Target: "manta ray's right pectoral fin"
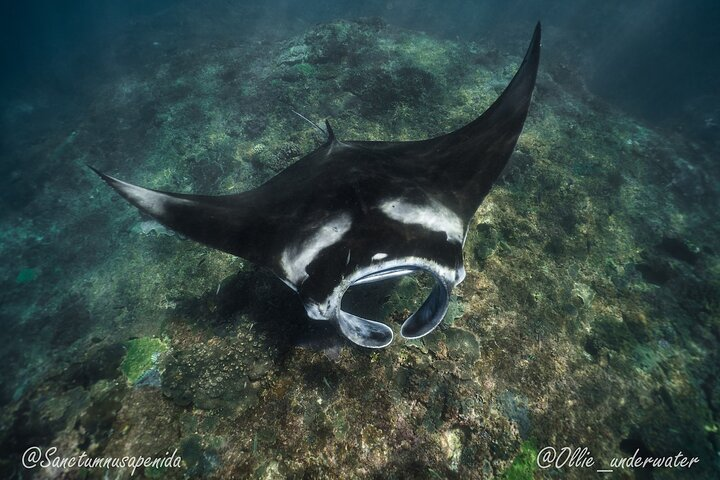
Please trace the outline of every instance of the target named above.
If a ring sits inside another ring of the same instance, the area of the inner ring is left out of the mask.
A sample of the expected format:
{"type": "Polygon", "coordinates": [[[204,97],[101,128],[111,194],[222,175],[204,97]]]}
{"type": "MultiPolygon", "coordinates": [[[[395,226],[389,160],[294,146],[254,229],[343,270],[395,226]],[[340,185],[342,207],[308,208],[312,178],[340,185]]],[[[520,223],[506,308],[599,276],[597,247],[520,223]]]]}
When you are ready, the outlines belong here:
{"type": "Polygon", "coordinates": [[[194,240],[231,254],[258,261],[256,247],[263,244],[263,229],[254,223],[258,220],[252,216],[253,206],[250,198],[243,198],[243,194],[226,196],[208,196],[171,193],[140,187],[107,175],[88,165],[101,178],[131,204],[169,228],[194,240]]]}

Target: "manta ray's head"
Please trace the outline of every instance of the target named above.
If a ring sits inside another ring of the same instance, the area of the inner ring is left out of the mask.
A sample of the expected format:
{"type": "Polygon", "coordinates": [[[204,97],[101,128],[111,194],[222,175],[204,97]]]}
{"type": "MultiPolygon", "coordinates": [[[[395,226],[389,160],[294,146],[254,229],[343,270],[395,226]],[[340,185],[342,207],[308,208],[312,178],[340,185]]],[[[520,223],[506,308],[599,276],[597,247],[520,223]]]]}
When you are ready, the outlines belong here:
{"type": "MultiPolygon", "coordinates": [[[[314,319],[332,321],[349,340],[364,347],[379,348],[389,345],[393,339],[393,331],[387,324],[387,319],[364,318],[345,309],[343,300],[349,292],[358,287],[384,283],[398,277],[422,273],[433,284],[429,294],[418,310],[403,321],[400,333],[405,339],[416,339],[428,334],[441,322],[448,308],[451,291],[465,276],[462,258],[462,248],[467,224],[455,213],[428,194],[420,195],[408,188],[399,195],[368,195],[363,208],[353,208],[349,202],[346,210],[339,211],[299,233],[294,241],[289,241],[282,253],[280,277],[299,293],[309,316],[314,319]]],[[[372,190],[361,183],[356,185],[366,191],[372,190]]]]}
{"type": "Polygon", "coordinates": [[[338,141],[328,126],[326,143],[256,189],[234,195],[210,196],[169,193],[142,188],[95,171],[128,201],[163,224],[195,240],[269,268],[300,295],[310,318],[334,322],[349,340],[364,347],[381,348],[393,341],[393,331],[387,324],[352,313],[343,307],[343,299],[350,289],[424,271],[434,284],[422,306],[404,321],[399,333],[409,340],[427,335],[440,323],[447,310],[452,289],[464,278],[462,247],[474,213],[508,161],[524,125],[536,79],[540,50],[540,28],[538,24],[525,58],[505,91],[481,116],[456,131],[432,139],[408,142],[338,141]]]}

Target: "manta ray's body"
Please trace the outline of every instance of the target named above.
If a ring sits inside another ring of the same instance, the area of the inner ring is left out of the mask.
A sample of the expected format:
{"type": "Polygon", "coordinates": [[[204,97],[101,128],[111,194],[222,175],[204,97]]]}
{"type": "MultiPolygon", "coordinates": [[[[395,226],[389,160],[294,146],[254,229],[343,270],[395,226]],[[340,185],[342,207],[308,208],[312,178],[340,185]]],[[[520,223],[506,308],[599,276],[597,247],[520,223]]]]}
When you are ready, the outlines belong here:
{"type": "Polygon", "coordinates": [[[521,132],[527,114],[539,64],[540,28],[538,24],[523,63],[505,91],[483,115],[455,132],[427,140],[406,142],[337,141],[328,124],[328,141],[261,186],[248,192],[225,196],[204,196],[168,193],[138,187],[96,172],[128,201],[168,227],[209,246],[247,259],[270,269],[299,294],[311,319],[333,321],[349,340],[366,347],[386,347],[393,339],[392,329],[384,324],[356,316],[341,310],[341,299],[349,287],[422,270],[433,276],[435,285],[425,303],[401,325],[402,337],[419,338],[433,330],[442,320],[449,305],[450,291],[465,278],[462,249],[472,216],[505,166],[521,132]]]}

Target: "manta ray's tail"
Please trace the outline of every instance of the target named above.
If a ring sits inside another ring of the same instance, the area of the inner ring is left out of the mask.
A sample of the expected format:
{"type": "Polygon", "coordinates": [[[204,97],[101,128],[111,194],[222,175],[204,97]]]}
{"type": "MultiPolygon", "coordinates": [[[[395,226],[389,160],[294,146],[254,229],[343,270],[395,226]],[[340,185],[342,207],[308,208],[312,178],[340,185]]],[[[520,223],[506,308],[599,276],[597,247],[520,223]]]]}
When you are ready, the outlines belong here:
{"type": "Polygon", "coordinates": [[[137,186],[107,175],[88,165],[101,178],[129,202],[164,225],[192,239],[223,251],[252,260],[256,256],[250,247],[263,232],[262,226],[256,224],[256,219],[253,215],[252,198],[238,199],[250,195],[213,196],[193,195],[163,192],[137,186]],[[240,210],[237,205],[245,205],[240,210]]]}

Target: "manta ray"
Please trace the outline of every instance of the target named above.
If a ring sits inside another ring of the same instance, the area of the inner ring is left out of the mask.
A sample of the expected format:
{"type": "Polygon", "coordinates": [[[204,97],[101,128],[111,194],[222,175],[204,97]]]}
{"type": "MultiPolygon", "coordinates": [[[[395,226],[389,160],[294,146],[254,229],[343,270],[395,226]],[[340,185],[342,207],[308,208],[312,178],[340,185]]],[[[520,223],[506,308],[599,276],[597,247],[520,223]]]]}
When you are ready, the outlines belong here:
{"type": "Polygon", "coordinates": [[[541,29],[538,22],[525,57],[506,89],[482,115],[456,131],[429,139],[414,141],[346,141],[338,139],[326,120],[327,141],[256,189],[231,195],[213,196],[173,193],[143,188],[110,176],[90,167],[126,200],[167,227],[201,243],[266,267],[298,294],[310,319],[332,322],[347,339],[362,347],[379,348],[389,345],[394,337],[392,328],[381,322],[358,316],[341,309],[341,300],[350,287],[425,271],[435,281],[432,290],[420,308],[403,322],[399,333],[408,340],[423,337],[438,327],[447,312],[452,289],[464,279],[463,249],[472,217],[507,163],[524,125],[536,80],[539,62],[541,29]]]}

